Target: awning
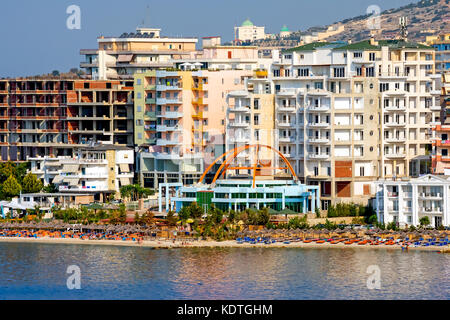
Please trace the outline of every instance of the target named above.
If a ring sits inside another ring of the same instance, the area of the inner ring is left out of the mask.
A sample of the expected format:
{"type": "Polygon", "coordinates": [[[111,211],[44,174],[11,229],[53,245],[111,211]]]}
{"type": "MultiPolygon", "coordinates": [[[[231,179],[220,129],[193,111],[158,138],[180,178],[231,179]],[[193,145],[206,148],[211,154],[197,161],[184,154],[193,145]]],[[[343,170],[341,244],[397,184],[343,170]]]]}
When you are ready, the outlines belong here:
{"type": "Polygon", "coordinates": [[[62,172],[69,173],[74,173],[78,171],[79,165],[77,164],[65,164],[62,169],[62,172]]]}
{"type": "Polygon", "coordinates": [[[119,55],[117,59],[117,62],[130,62],[132,60],[133,54],[127,54],[125,55],[119,55]]]}
{"type": "Polygon", "coordinates": [[[60,161],[55,161],[53,162],[47,162],[46,161],[45,166],[49,167],[52,166],[50,167],[59,166],[62,164],[58,162],[60,161]]]}
{"type": "Polygon", "coordinates": [[[127,185],[133,184],[132,183],[130,178],[129,178],[119,178],[122,186],[127,185]]]}
{"type": "Polygon", "coordinates": [[[77,177],[64,177],[63,180],[63,182],[69,183],[69,184],[73,186],[73,185],[77,185],[79,180],[79,178],[77,177]]]}
{"type": "Polygon", "coordinates": [[[121,172],[130,172],[129,167],[129,165],[127,164],[119,164],[119,165],[121,172]]]}
{"type": "Polygon", "coordinates": [[[56,176],[55,176],[52,182],[53,183],[55,184],[60,183],[63,181],[63,176],[58,175],[56,176]]]}

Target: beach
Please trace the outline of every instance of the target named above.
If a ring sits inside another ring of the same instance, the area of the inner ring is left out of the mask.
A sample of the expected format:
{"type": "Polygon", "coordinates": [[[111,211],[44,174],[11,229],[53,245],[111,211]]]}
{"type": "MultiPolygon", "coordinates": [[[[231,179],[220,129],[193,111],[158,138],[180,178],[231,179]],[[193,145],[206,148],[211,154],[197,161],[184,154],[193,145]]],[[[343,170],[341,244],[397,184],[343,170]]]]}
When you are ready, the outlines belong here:
{"type": "MultiPolygon", "coordinates": [[[[156,240],[144,240],[140,242],[134,241],[106,240],[95,240],[67,238],[53,238],[49,237],[33,238],[9,237],[0,237],[0,242],[29,243],[64,244],[99,245],[120,246],[148,247],[158,249],[185,248],[281,248],[328,249],[332,248],[339,249],[347,248],[370,249],[402,250],[402,246],[398,244],[389,245],[381,244],[376,246],[367,244],[365,245],[358,245],[357,243],[349,244],[340,243],[332,244],[328,242],[318,244],[316,243],[292,242],[288,244],[281,242],[267,244],[263,243],[239,243],[235,240],[219,241],[206,240],[190,241],[156,240]]],[[[427,247],[421,247],[409,246],[407,250],[432,251],[446,253],[450,253],[450,245],[443,248],[431,246],[427,247]]]]}

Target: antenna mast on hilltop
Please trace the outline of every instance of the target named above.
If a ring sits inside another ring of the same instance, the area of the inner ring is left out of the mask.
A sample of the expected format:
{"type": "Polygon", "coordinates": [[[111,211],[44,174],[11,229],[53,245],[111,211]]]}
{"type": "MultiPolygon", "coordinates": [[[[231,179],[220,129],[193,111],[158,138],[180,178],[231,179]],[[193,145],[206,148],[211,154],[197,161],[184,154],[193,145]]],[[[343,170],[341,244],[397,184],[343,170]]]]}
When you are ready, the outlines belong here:
{"type": "Polygon", "coordinates": [[[149,22],[150,18],[150,9],[148,4],[145,11],[144,19],[142,21],[142,27],[148,27],[150,26],[149,22]]]}
{"type": "Polygon", "coordinates": [[[399,18],[400,37],[401,40],[407,41],[408,32],[407,28],[408,20],[408,18],[404,16],[399,18]]]}

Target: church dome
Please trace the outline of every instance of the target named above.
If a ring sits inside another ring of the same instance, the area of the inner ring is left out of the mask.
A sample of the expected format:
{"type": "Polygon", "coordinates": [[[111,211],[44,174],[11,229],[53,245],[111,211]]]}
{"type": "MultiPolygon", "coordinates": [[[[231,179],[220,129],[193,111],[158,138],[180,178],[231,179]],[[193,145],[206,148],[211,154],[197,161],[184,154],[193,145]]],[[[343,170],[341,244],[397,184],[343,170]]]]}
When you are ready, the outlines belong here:
{"type": "Polygon", "coordinates": [[[281,32],[289,32],[289,30],[286,25],[284,25],[281,30],[281,32]]]}

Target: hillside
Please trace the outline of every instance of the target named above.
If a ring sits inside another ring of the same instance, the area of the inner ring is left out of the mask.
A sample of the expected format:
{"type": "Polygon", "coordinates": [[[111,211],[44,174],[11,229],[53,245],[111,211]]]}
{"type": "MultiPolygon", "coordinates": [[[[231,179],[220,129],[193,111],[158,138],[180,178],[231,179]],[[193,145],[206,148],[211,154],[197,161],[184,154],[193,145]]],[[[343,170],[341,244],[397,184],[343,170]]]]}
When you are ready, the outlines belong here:
{"type": "MultiPolygon", "coordinates": [[[[376,37],[380,39],[382,38],[393,39],[397,37],[399,33],[398,21],[400,17],[404,16],[408,17],[408,40],[418,42],[424,42],[427,36],[450,32],[450,0],[423,0],[399,8],[386,10],[380,13],[380,25],[381,29],[377,31],[376,37]]],[[[356,17],[350,18],[325,26],[318,26],[312,27],[304,31],[299,31],[293,32],[288,38],[280,38],[259,40],[250,44],[262,47],[279,47],[286,48],[295,46],[299,44],[300,40],[309,37],[319,37],[318,40],[333,41],[358,41],[370,38],[370,31],[367,26],[368,19],[371,15],[363,15],[356,17]]]]}

